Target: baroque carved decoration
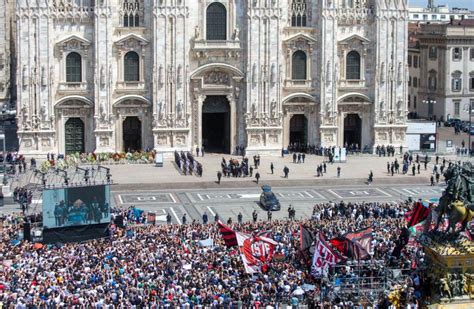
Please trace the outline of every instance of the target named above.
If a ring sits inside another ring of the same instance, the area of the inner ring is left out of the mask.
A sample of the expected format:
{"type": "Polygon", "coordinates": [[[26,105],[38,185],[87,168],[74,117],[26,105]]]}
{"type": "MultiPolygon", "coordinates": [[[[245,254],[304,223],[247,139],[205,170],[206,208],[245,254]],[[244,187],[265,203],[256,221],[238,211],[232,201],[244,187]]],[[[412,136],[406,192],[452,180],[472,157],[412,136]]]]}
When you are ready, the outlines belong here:
{"type": "Polygon", "coordinates": [[[228,73],[220,71],[213,71],[205,73],[204,78],[203,77],[204,84],[213,85],[224,85],[229,86],[230,84],[230,77],[228,73]]]}

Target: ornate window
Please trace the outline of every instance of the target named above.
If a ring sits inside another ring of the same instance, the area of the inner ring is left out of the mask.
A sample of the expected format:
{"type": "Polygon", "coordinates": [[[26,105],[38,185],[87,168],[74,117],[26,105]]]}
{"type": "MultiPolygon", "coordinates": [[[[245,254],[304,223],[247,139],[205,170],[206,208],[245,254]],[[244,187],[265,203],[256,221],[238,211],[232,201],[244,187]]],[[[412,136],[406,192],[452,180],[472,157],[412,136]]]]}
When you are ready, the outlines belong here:
{"type": "Polygon", "coordinates": [[[227,12],[225,7],[223,4],[215,2],[209,5],[207,9],[206,16],[206,40],[227,40],[227,12]]]}
{"type": "Polygon", "coordinates": [[[453,61],[460,61],[462,58],[462,52],[461,48],[457,47],[455,48],[453,48],[452,53],[453,61]]]}
{"type": "Polygon", "coordinates": [[[352,51],[347,54],[346,61],[346,79],[349,80],[359,80],[361,75],[361,63],[360,54],[356,51],[352,51]]]}
{"type": "Polygon", "coordinates": [[[452,90],[453,92],[457,92],[461,91],[462,87],[462,73],[459,71],[454,71],[456,72],[452,73],[452,90]]]}
{"type": "Polygon", "coordinates": [[[125,54],[124,59],[124,78],[125,82],[130,82],[139,81],[140,79],[140,67],[139,69],[140,65],[139,55],[135,52],[132,51],[125,54]]]}
{"type": "Polygon", "coordinates": [[[66,82],[77,83],[82,82],[82,58],[79,54],[75,52],[72,52],[67,55],[66,60],[66,82]]]}
{"type": "Polygon", "coordinates": [[[140,25],[140,0],[123,0],[122,5],[122,10],[121,14],[123,19],[123,27],[139,27],[140,25]]]}
{"type": "Polygon", "coordinates": [[[306,53],[300,50],[295,52],[294,52],[292,56],[292,79],[295,80],[306,80],[307,78],[307,58],[306,53]]]}
{"type": "Polygon", "coordinates": [[[432,60],[436,60],[437,58],[437,47],[435,46],[431,46],[429,49],[429,58],[432,60]]]}
{"type": "Polygon", "coordinates": [[[306,0],[292,0],[291,9],[291,26],[294,27],[306,27],[307,19],[307,7],[306,0]]]}

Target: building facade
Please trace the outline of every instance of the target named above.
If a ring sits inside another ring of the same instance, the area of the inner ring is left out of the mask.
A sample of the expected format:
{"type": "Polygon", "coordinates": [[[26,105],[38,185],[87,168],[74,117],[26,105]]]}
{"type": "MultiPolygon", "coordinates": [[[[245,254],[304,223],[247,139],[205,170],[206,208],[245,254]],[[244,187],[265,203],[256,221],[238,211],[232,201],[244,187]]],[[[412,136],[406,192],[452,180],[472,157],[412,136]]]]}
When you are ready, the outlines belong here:
{"type": "Polygon", "coordinates": [[[420,59],[419,76],[422,76],[418,90],[418,103],[416,110],[411,103],[410,112],[416,112],[418,117],[445,121],[450,118],[454,118],[469,121],[469,105],[474,105],[474,20],[465,20],[454,20],[447,24],[422,24],[416,36],[418,41],[420,59]]]}
{"type": "Polygon", "coordinates": [[[61,153],[150,149],[166,152],[204,147],[209,151],[231,153],[237,145],[245,146],[248,153],[279,153],[291,143],[331,146],[392,144],[398,146],[404,142],[407,110],[407,28],[408,12],[405,0],[321,0],[78,0],[18,0],[16,5],[18,60],[17,68],[18,116],[18,130],[21,152],[29,154],[56,152],[61,153]]]}
{"type": "Polygon", "coordinates": [[[13,9],[14,7],[13,0],[0,0],[0,110],[5,113],[11,105],[11,45],[12,25],[13,9]]]}
{"type": "Polygon", "coordinates": [[[418,7],[409,7],[409,22],[428,23],[449,23],[451,19],[474,19],[474,12],[466,8],[450,8],[446,5],[433,6],[433,1],[428,1],[428,5],[426,8],[418,7]]]}

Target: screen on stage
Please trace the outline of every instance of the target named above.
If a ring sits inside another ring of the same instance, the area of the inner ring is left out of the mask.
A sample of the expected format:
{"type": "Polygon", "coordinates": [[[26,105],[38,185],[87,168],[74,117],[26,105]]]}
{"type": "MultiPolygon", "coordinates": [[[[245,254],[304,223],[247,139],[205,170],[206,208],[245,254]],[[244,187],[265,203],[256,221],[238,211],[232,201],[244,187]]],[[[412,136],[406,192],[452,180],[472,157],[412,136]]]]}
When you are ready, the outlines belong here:
{"type": "Polygon", "coordinates": [[[96,185],[98,186],[74,187],[46,190],[43,191],[43,228],[59,228],[63,227],[84,225],[110,223],[110,189],[109,185],[96,185]]]}

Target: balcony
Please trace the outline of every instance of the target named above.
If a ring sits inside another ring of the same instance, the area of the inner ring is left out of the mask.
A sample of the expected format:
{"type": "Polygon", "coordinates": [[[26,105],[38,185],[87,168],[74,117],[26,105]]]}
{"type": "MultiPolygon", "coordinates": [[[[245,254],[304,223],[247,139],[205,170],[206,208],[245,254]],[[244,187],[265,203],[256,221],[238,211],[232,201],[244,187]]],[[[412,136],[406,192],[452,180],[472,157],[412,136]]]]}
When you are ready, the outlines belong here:
{"type": "Polygon", "coordinates": [[[58,86],[57,90],[58,94],[87,94],[88,90],[88,83],[86,82],[62,82],[64,83],[59,83],[58,86]]]}
{"type": "Polygon", "coordinates": [[[366,88],[366,81],[364,80],[341,80],[338,82],[338,86],[339,88],[352,89],[362,89],[366,88]]]}
{"type": "Polygon", "coordinates": [[[238,40],[195,40],[193,44],[193,50],[197,58],[205,58],[211,56],[219,56],[231,58],[233,57],[236,58],[240,57],[241,42],[238,40]]]}
{"type": "Polygon", "coordinates": [[[146,94],[146,85],[144,81],[122,81],[116,83],[116,92],[119,93],[142,94],[146,94]]]}
{"type": "Polygon", "coordinates": [[[284,81],[284,86],[285,90],[293,90],[308,91],[312,90],[312,80],[297,80],[289,79],[284,81]]]}

